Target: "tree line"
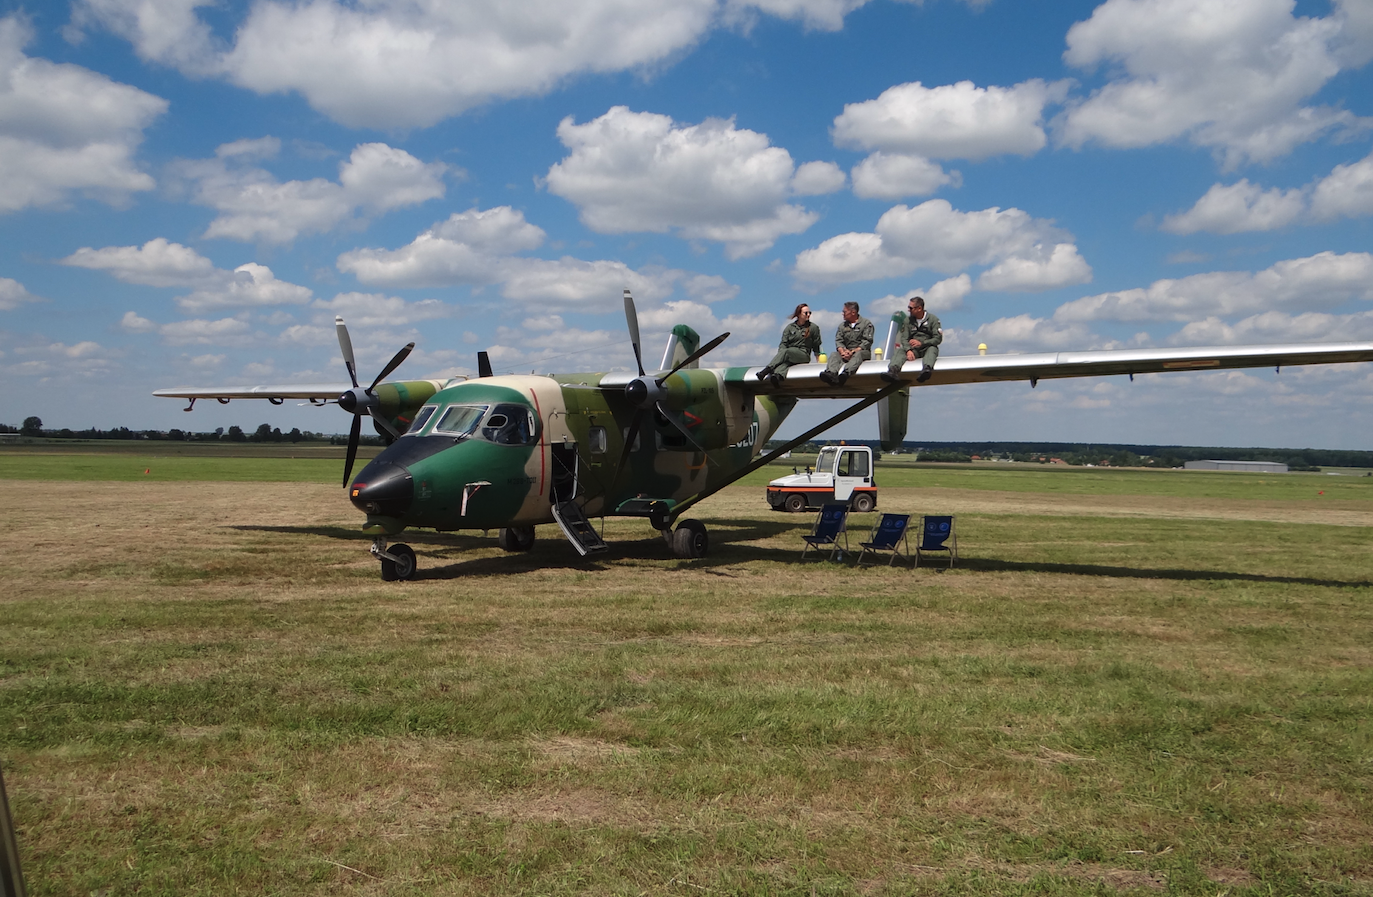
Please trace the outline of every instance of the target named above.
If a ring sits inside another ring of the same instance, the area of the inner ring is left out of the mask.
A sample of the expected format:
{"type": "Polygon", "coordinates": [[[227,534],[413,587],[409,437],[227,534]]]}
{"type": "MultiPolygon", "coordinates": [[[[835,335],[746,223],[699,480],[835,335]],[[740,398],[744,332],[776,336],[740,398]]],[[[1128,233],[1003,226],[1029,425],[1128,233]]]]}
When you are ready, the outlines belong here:
{"type": "MultiPolygon", "coordinates": [[[[250,433],[235,425],[202,432],[188,431],[175,428],[167,430],[133,430],[123,426],[105,430],[90,428],[80,430],[44,428],[41,418],[31,415],[18,427],[0,423],[0,434],[13,434],[33,438],[88,440],[216,441],[243,443],[284,443],[323,442],[331,444],[347,444],[346,435],[328,434],[293,428],[287,432],[264,423],[250,433]]],[[[382,444],[381,437],[365,435],[360,440],[362,444],[382,444]]]]}

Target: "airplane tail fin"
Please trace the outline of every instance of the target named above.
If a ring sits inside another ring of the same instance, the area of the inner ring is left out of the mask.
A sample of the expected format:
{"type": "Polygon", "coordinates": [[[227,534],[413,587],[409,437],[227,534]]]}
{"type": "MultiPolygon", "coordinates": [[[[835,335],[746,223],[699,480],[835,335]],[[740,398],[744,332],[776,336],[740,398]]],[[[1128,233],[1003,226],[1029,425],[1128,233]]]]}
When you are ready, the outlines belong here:
{"type": "MultiPolygon", "coordinates": [[[[673,327],[668,339],[660,369],[664,371],[672,370],[679,363],[697,351],[700,345],[700,338],[696,331],[687,325],[680,324],[673,327]]],[[[699,358],[685,367],[689,369],[695,369],[699,367],[699,358]]]]}

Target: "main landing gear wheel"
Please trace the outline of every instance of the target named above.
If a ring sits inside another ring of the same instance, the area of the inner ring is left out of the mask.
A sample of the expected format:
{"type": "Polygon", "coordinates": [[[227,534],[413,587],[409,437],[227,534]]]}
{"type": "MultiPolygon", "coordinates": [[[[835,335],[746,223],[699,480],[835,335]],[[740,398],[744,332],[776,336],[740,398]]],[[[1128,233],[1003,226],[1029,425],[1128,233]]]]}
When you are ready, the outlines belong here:
{"type": "Polygon", "coordinates": [[[875,506],[875,499],[871,494],[865,493],[860,493],[855,495],[852,501],[852,505],[853,511],[860,513],[866,513],[872,511],[875,506]]]}
{"type": "Polygon", "coordinates": [[[794,513],[798,513],[806,510],[807,502],[805,496],[799,493],[789,493],[784,500],[784,507],[787,512],[794,513]]]}
{"type": "Polygon", "coordinates": [[[383,581],[403,581],[413,579],[417,571],[417,560],[415,552],[407,544],[399,543],[389,547],[386,551],[398,560],[393,561],[385,557],[381,557],[381,577],[383,581]]]}
{"type": "Polygon", "coordinates": [[[498,534],[498,545],[507,552],[526,552],[532,549],[535,542],[535,531],[533,526],[513,526],[499,529],[498,534]]]}
{"type": "Polygon", "coordinates": [[[708,550],[708,538],[706,528],[699,520],[688,519],[680,522],[672,535],[671,544],[674,556],[681,558],[690,559],[705,557],[708,550]]]}

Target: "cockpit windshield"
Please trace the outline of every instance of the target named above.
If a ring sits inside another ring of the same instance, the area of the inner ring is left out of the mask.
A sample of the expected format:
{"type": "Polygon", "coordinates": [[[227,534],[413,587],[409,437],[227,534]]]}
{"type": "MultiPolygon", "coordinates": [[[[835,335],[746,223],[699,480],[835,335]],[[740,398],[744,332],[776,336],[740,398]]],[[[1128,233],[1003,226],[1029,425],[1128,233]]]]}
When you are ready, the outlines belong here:
{"type": "Polygon", "coordinates": [[[419,411],[404,435],[417,435],[423,428],[433,415],[437,409],[437,405],[425,405],[419,411]]]}
{"type": "Polygon", "coordinates": [[[486,414],[488,406],[484,405],[451,405],[445,410],[433,429],[433,433],[451,436],[462,437],[471,435],[486,414]]]}

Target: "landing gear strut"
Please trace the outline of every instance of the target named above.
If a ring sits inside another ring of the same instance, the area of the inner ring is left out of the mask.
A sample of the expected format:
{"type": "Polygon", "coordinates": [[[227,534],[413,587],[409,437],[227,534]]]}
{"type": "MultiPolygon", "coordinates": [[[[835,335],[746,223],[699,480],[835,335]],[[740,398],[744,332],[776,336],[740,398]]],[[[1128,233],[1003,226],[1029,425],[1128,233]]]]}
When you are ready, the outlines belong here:
{"type": "Polygon", "coordinates": [[[385,581],[410,580],[415,577],[417,570],[416,554],[411,547],[403,543],[397,543],[388,549],[386,539],[379,537],[374,540],[370,550],[372,554],[380,560],[381,570],[381,579],[385,581]]]}

